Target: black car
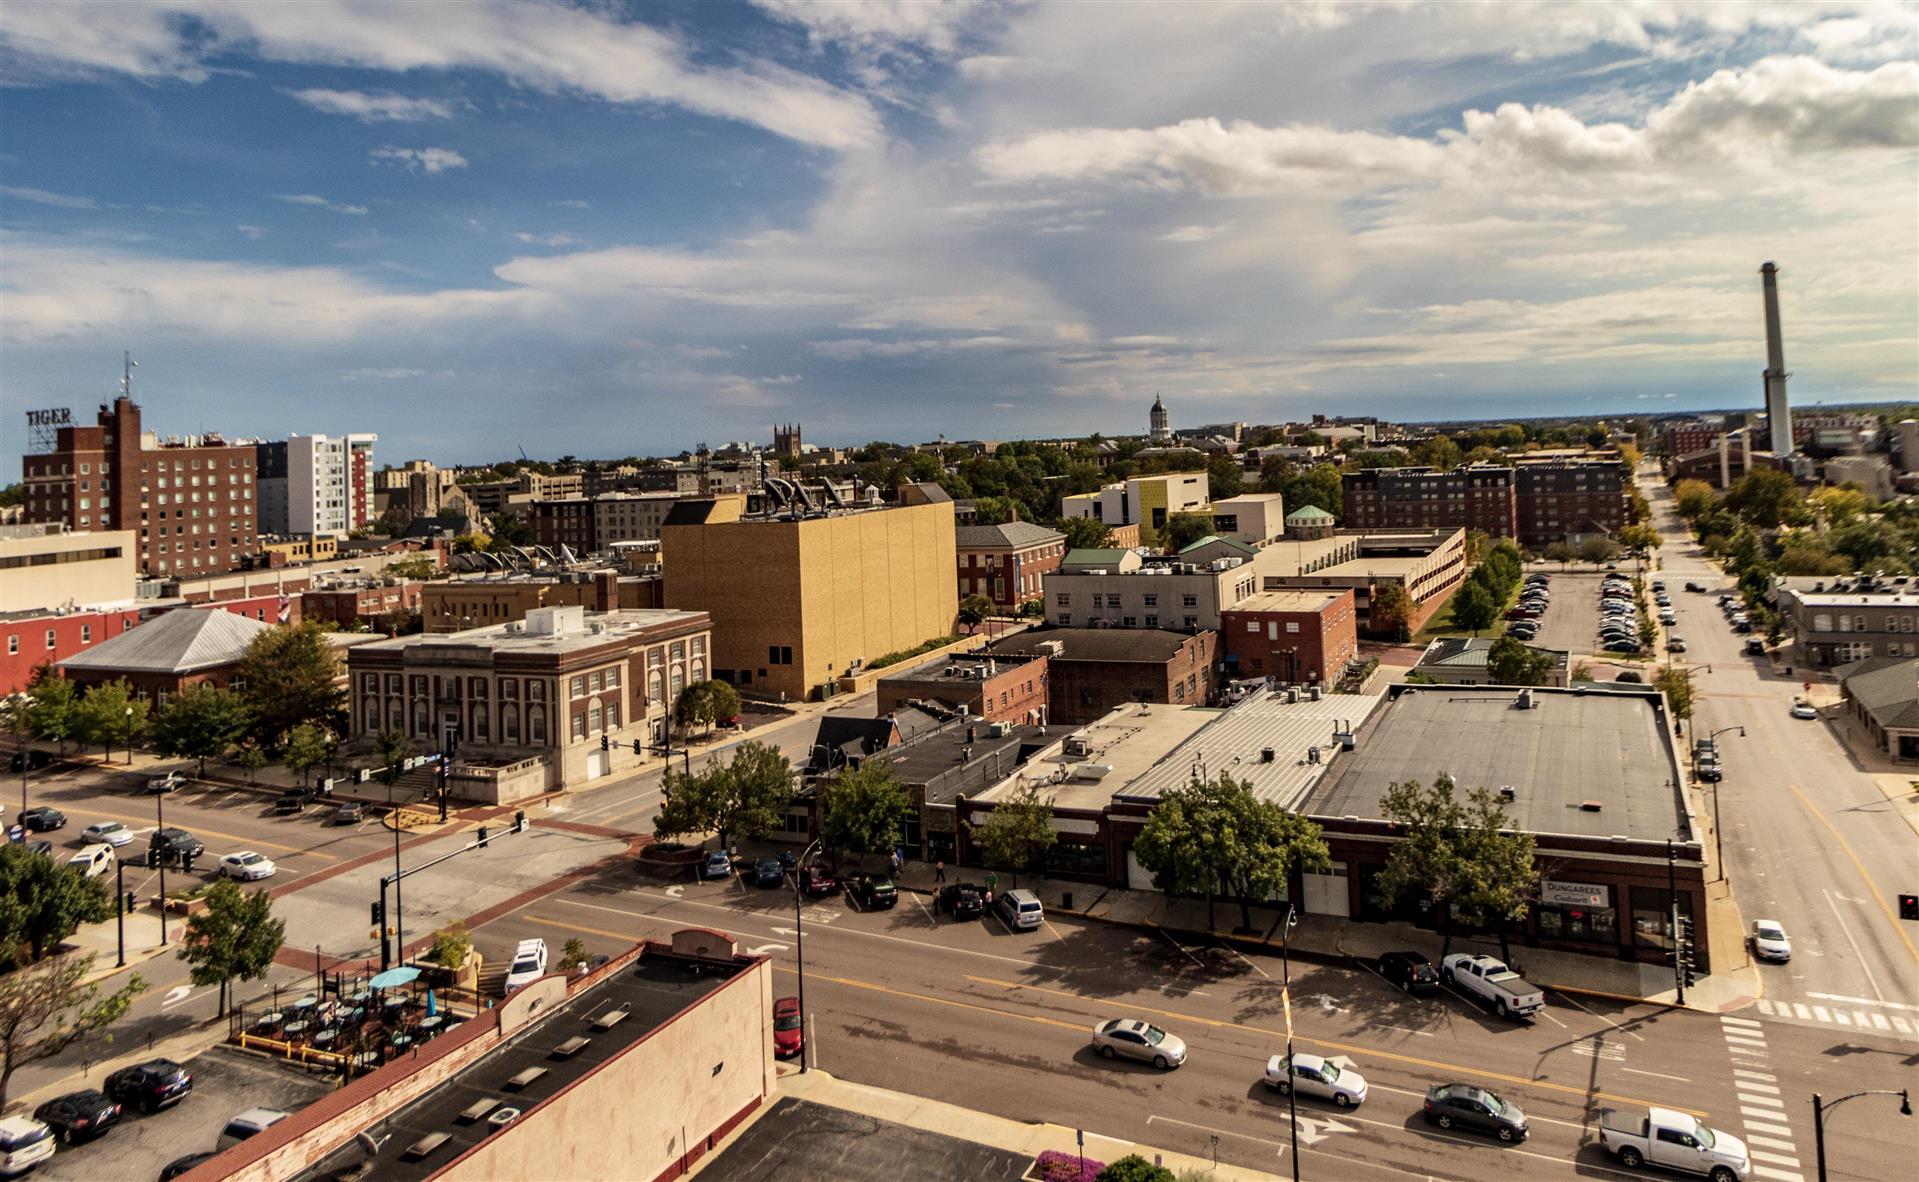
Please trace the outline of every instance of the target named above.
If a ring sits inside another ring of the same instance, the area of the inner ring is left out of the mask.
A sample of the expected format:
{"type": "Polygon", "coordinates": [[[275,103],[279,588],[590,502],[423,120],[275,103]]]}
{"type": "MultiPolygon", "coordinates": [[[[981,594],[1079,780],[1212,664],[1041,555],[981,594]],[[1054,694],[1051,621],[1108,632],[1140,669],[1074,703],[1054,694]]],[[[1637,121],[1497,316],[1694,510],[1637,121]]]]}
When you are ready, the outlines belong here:
{"type": "Polygon", "coordinates": [[[36,750],[14,752],[9,761],[9,771],[17,773],[22,771],[43,769],[52,765],[53,757],[51,753],[35,749],[36,750]]]}
{"type": "Polygon", "coordinates": [[[59,1096],[40,1105],[34,1112],[34,1118],[50,1126],[64,1145],[104,1134],[120,1117],[122,1107],[97,1090],[87,1089],[59,1096]]]}
{"type": "Polygon", "coordinates": [[[890,878],[880,875],[861,874],[852,878],[848,885],[848,891],[861,907],[869,910],[890,909],[896,905],[898,898],[897,888],[890,878]]]}
{"type": "Polygon", "coordinates": [[[183,1156],[168,1163],[158,1175],[158,1182],[171,1182],[218,1155],[216,1152],[202,1151],[183,1156]]]}
{"type": "Polygon", "coordinates": [[[28,830],[36,832],[48,832],[65,827],[67,823],[67,816],[58,809],[47,806],[35,806],[21,811],[18,815],[18,822],[28,830]]]}
{"type": "Polygon", "coordinates": [[[294,788],[283,791],[276,799],[273,808],[274,814],[297,814],[313,801],[315,794],[311,788],[294,788]]]}
{"type": "Polygon", "coordinates": [[[1379,960],[1379,971],[1389,982],[1406,992],[1414,994],[1435,993],[1440,989],[1439,976],[1434,966],[1419,953],[1408,951],[1393,951],[1382,955],[1379,960]]]}
{"type": "Polygon", "coordinates": [[[167,1059],[156,1059],[114,1072],[107,1077],[105,1091],[110,1098],[124,1106],[137,1107],[149,1114],[179,1101],[191,1092],[193,1084],[192,1075],[180,1064],[167,1059]]]}
{"type": "Polygon", "coordinates": [[[30,852],[51,858],[54,851],[53,842],[43,839],[39,839],[26,842],[25,846],[30,852]]]}
{"type": "Polygon", "coordinates": [[[785,870],[778,857],[761,857],[754,862],[754,881],[756,886],[764,888],[780,887],[785,881],[785,870]]]}
{"type": "Polygon", "coordinates": [[[157,830],[151,835],[148,856],[149,864],[182,862],[200,857],[204,852],[204,844],[183,829],[169,827],[157,830]]]}
{"type": "Polygon", "coordinates": [[[936,896],[936,910],[946,912],[958,920],[977,919],[984,913],[984,889],[973,883],[960,882],[950,884],[942,888],[936,896]]]}
{"type": "Polygon", "coordinates": [[[1443,1129],[1460,1128],[1492,1134],[1502,1141],[1515,1142],[1524,1140],[1530,1132],[1525,1116],[1517,1106],[1505,1101],[1493,1093],[1467,1084],[1446,1084],[1428,1088],[1423,1111],[1425,1119],[1443,1129]]]}

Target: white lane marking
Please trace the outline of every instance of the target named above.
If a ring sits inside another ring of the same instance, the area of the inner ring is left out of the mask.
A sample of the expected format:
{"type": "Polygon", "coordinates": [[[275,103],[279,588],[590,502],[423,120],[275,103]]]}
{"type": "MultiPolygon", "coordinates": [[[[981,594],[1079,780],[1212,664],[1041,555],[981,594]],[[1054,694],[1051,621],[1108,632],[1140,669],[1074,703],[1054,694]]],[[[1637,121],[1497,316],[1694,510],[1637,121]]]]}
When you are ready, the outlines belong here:
{"type": "Polygon", "coordinates": [[[1569,1002],[1590,1015],[1599,1019],[1613,1030],[1626,1034],[1638,1041],[1644,1042],[1644,1038],[1637,1033],[1613,1022],[1582,1004],[1572,997],[1562,993],[1561,999],[1569,1002]]]}
{"type": "Polygon", "coordinates": [[[1691,1082],[1689,1078],[1663,1073],[1630,1068],[1622,1068],[1621,1071],[1660,1078],[1679,1082],[1691,1082]]]}
{"type": "Polygon", "coordinates": [[[1876,1001],[1884,1002],[1885,998],[1867,961],[1856,942],[1833,896],[1833,891],[1822,890],[1847,942],[1853,949],[1860,967],[1865,974],[1876,1001]]]}
{"type": "MultiPolygon", "coordinates": [[[[1720,1019],[1724,1026],[1741,1026],[1755,1028],[1761,1028],[1761,1023],[1753,1020],[1722,1015],[1720,1019]]],[[[1770,1003],[1762,1002],[1762,1006],[1770,1003]]]]}
{"type": "Polygon", "coordinates": [[[1775,1095],[1782,1094],[1779,1087],[1754,1081],[1741,1080],[1734,1085],[1743,1093],[1747,1090],[1775,1095]]]}
{"type": "Polygon", "coordinates": [[[1788,1138],[1793,1135],[1792,1130],[1788,1127],[1772,1124],[1758,1120],[1747,1120],[1744,1127],[1750,1132],[1755,1130],[1766,1133],[1774,1134],[1788,1138]]]}
{"type": "Polygon", "coordinates": [[[1781,1182],[1804,1182],[1803,1174],[1778,1169],[1764,1165],[1752,1167],[1753,1173],[1760,1176],[1777,1179],[1781,1182]]]}
{"type": "Polygon", "coordinates": [[[1772,1074],[1742,1070],[1735,1070],[1734,1075],[1740,1077],[1768,1081],[1776,1081],[1776,1076],[1772,1074]]]}
{"type": "Polygon", "coordinates": [[[1189,950],[1170,937],[1163,929],[1156,927],[1153,930],[1195,964],[1204,967],[1204,962],[1197,957],[1189,950]]]}
{"type": "Polygon", "coordinates": [[[1737,1093],[1739,1103],[1783,1110],[1785,1106],[1783,1100],[1773,1097],[1748,1093],[1740,1089],[1737,1093]]]}
{"type": "Polygon", "coordinates": [[[1750,1122],[1754,1120],[1763,1120],[1767,1118],[1778,1119],[1781,1114],[1762,1109],[1756,1109],[1741,1107],[1741,1113],[1748,1118],[1748,1127],[1752,1127],[1750,1122]]]}
{"type": "Polygon", "coordinates": [[[1794,1015],[1803,1020],[1811,1020],[1813,1016],[1809,1007],[1804,1003],[1795,1002],[1791,1004],[1793,1008],[1794,1015]]]}
{"type": "Polygon", "coordinates": [[[181,985],[170,990],[161,1001],[162,1008],[170,1007],[184,1001],[191,994],[193,986],[189,985],[181,985]]]}
{"type": "Polygon", "coordinates": [[[1561,1021],[1551,1014],[1549,1010],[1543,1006],[1536,1012],[1540,1015],[1544,1016],[1562,1029],[1569,1029],[1566,1023],[1561,1021]]]}
{"type": "Polygon", "coordinates": [[[1756,1150],[1749,1150],[1749,1154],[1752,1160],[1774,1164],[1782,1166],[1797,1167],[1801,1165],[1800,1161],[1795,1157],[1756,1150]]]}
{"type": "Polygon", "coordinates": [[[1756,1145],[1772,1149],[1784,1150],[1790,1152],[1796,1152],[1796,1145],[1791,1141],[1755,1134],[1748,1130],[1745,1139],[1749,1146],[1756,1145]]]}
{"type": "Polygon", "coordinates": [[[1823,1006],[1815,1005],[1811,1007],[1817,1020],[1823,1022],[1830,1023],[1832,1019],[1829,1011],[1823,1006]]]}
{"type": "Polygon", "coordinates": [[[1726,1041],[1735,1048],[1755,1048],[1763,1050],[1766,1046],[1765,1040],[1761,1037],[1749,1037],[1727,1033],[1725,1037],[1726,1041]]]}
{"type": "Polygon", "coordinates": [[[1777,1016],[1779,1012],[1778,1005],[1769,999],[1759,999],[1758,1006],[1761,1012],[1771,1016],[1777,1016]]]}
{"type": "Polygon", "coordinates": [[[1890,1024],[1885,1016],[1875,1013],[1870,1015],[1875,1026],[1881,1030],[1886,1030],[1890,1029],[1890,1024]]]}
{"type": "Polygon", "coordinates": [[[1894,1027],[1900,1032],[1904,1034],[1909,1034],[1913,1033],[1913,1028],[1909,1026],[1905,1019],[1897,1015],[1893,1015],[1890,1020],[1894,1027]]]}
{"type": "Polygon", "coordinates": [[[1919,1011],[1919,1005],[1883,1000],[1878,1000],[1808,991],[1807,996],[1822,1000],[1862,1005],[1876,1005],[1888,1008],[1910,1011],[1919,1011]]]}
{"type": "MultiPolygon", "coordinates": [[[[1834,1017],[1839,1025],[1848,1027],[1852,1025],[1852,1017],[1842,1010],[1834,1010],[1834,1017]]],[[[1861,1025],[1867,1025],[1862,1016],[1861,1025]]]]}

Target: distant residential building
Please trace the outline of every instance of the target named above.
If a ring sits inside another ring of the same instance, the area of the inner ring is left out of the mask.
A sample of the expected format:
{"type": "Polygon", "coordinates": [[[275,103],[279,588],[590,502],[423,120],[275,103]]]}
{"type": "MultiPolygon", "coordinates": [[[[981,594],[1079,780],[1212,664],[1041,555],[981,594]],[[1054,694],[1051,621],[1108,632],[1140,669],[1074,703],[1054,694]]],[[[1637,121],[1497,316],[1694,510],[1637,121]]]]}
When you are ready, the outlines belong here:
{"type": "MultiPolygon", "coordinates": [[[[1451,685],[1496,685],[1488,670],[1488,659],[1494,640],[1485,638],[1441,637],[1431,643],[1415,667],[1414,672],[1431,681],[1451,685]]],[[[1541,685],[1563,688],[1570,686],[1570,655],[1567,651],[1528,646],[1536,652],[1545,653],[1553,660],[1541,685]]]]}
{"type": "Polygon", "coordinates": [[[1919,763],[1919,663],[1908,657],[1876,657],[1839,667],[1837,673],[1844,696],[1843,707],[1846,716],[1863,731],[1874,752],[1900,763],[1919,763]]]}
{"type": "Polygon", "coordinates": [[[1119,706],[1135,703],[1205,705],[1213,692],[1219,635],[1209,630],[1190,634],[1144,629],[1053,628],[1019,633],[989,645],[986,652],[1000,658],[1028,654],[1047,656],[1049,722],[1075,725],[1096,720],[1119,706]]]}
{"type": "Polygon", "coordinates": [[[559,500],[538,500],[531,503],[527,514],[537,544],[558,551],[563,545],[577,555],[586,555],[601,548],[596,528],[594,503],[582,497],[559,500]]]}
{"type": "MultiPolygon", "coordinates": [[[[1338,533],[1327,538],[1298,543],[1302,547],[1340,543],[1336,561],[1317,563],[1297,573],[1282,572],[1262,578],[1262,589],[1349,589],[1354,591],[1358,630],[1363,634],[1390,640],[1394,630],[1388,623],[1373,619],[1372,606],[1379,587],[1394,582],[1406,589],[1414,610],[1407,629],[1416,631],[1435,614],[1468,572],[1463,528],[1364,534],[1338,533]]],[[[1283,554],[1296,546],[1289,541],[1263,551],[1261,555],[1283,554]]]]}
{"type": "MultiPolygon", "coordinates": [[[[454,491],[456,474],[452,471],[438,468],[428,460],[412,460],[399,468],[380,471],[374,477],[374,513],[377,518],[396,505],[403,508],[410,517],[431,517],[440,514],[444,498],[454,491]]],[[[466,503],[463,495],[458,498],[463,507],[466,503]]]]}
{"type": "Polygon", "coordinates": [[[1047,718],[1049,686],[1046,654],[1033,652],[996,654],[969,652],[946,655],[932,662],[880,677],[877,686],[877,710],[882,717],[905,705],[931,701],[958,708],[983,721],[1025,725],[1044,725],[1047,718]]]}
{"type": "Polygon", "coordinates": [[[1919,576],[1886,576],[1856,575],[1820,578],[1804,576],[1775,577],[1766,595],[1787,622],[1800,663],[1821,667],[1844,665],[1874,657],[1919,657],[1919,576]]]}
{"type": "Polygon", "coordinates": [[[1905,473],[1919,473],[1919,420],[1905,419],[1897,424],[1895,431],[1901,470],[1905,473]]]}
{"type": "Polygon", "coordinates": [[[298,565],[333,559],[338,555],[339,539],[335,535],[310,535],[282,536],[263,535],[256,540],[256,555],[267,560],[265,565],[276,566],[298,565]]]}
{"type": "Polygon", "coordinates": [[[653,493],[617,493],[593,499],[593,532],[596,548],[607,548],[622,542],[659,542],[661,529],[674,507],[683,500],[710,499],[715,502],[706,515],[714,521],[736,519],[744,513],[747,499],[745,493],[691,494],[657,492],[653,493]]]}
{"type": "Polygon", "coordinates": [[[257,530],[255,495],[255,447],[250,444],[229,444],[216,434],[163,438],[143,429],[141,408],[125,394],[99,409],[96,426],[60,426],[54,451],[22,457],[26,521],[64,524],[71,530],[129,530],[138,532],[137,566],[144,574],[189,575],[232,570],[251,554],[257,530]]]}
{"type": "Polygon", "coordinates": [[[1213,501],[1207,511],[1213,522],[1213,532],[1261,548],[1285,535],[1285,516],[1282,493],[1248,493],[1213,501]]]}
{"type": "Polygon", "coordinates": [[[1172,514],[1201,512],[1209,502],[1208,477],[1206,471],[1134,476],[1124,481],[1106,485],[1096,492],[1062,497],[1062,517],[1090,517],[1111,526],[1138,525],[1144,545],[1157,545],[1160,530],[1172,514]]]}
{"type": "Polygon", "coordinates": [[[1375,468],[1346,473],[1342,478],[1345,527],[1363,531],[1387,531],[1425,528],[1480,530],[1495,538],[1516,538],[1520,529],[1514,470],[1509,466],[1469,465],[1443,472],[1433,467],[1375,468]]]}
{"type": "Polygon", "coordinates": [[[1225,679],[1273,678],[1284,683],[1334,685],[1357,656],[1357,614],[1352,590],[1261,592],[1248,597],[1222,613],[1220,633],[1225,679]]]}
{"type": "Polygon", "coordinates": [[[466,483],[457,485],[475,511],[489,518],[506,512],[522,517],[536,501],[577,499],[584,496],[585,477],[579,473],[544,474],[529,470],[522,470],[512,479],[466,483]]]}
{"type": "Polygon", "coordinates": [[[1876,501],[1890,500],[1894,495],[1894,473],[1888,458],[1882,455],[1843,455],[1827,458],[1822,465],[1825,482],[1831,485],[1856,484],[1869,497],[1876,501]]]}
{"type": "Polygon", "coordinates": [[[1257,550],[1230,539],[1201,539],[1188,554],[1144,559],[1130,550],[1071,551],[1045,583],[1045,619],[1056,627],[1154,628],[1190,631],[1219,629],[1221,612],[1259,590],[1280,590],[1285,579],[1330,568],[1362,554],[1362,538],[1343,533],[1329,538],[1284,543],[1257,550]]]}
{"type": "Polygon", "coordinates": [[[1520,457],[1513,465],[1517,519],[1516,539],[1520,545],[1537,550],[1556,542],[1576,543],[1593,536],[1613,536],[1626,524],[1631,488],[1627,466],[1617,458],[1528,460],[1520,457]]]}
{"type": "Polygon", "coordinates": [[[326,583],[301,593],[302,617],[321,620],[337,630],[359,624],[377,627],[395,612],[420,611],[423,585],[419,580],[395,578],[391,579],[357,579],[326,583]]]}
{"type": "Polygon", "coordinates": [[[984,595],[1006,613],[1015,613],[1023,604],[1041,599],[1043,576],[1058,569],[1066,551],[1064,534],[1029,522],[1016,521],[998,525],[957,526],[955,538],[958,572],[958,593],[961,598],[974,594],[984,595]]]}
{"type": "Polygon", "coordinates": [[[371,523],[375,516],[374,434],[336,436],[295,434],[284,441],[262,442],[255,449],[260,495],[257,519],[260,532],[269,534],[341,536],[371,523]]]}

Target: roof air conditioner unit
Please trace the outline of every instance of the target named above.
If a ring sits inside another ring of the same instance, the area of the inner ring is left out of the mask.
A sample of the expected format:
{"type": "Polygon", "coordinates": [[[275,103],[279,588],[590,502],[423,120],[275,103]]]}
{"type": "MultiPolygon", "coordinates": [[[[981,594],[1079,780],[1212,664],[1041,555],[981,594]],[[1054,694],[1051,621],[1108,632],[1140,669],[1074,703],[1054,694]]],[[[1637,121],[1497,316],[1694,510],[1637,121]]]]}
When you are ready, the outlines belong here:
{"type": "Polygon", "coordinates": [[[1499,790],[1499,795],[1502,800],[1511,802],[1516,800],[1516,791],[1514,787],[1509,785],[1502,785],[1499,790]]]}
{"type": "Polygon", "coordinates": [[[1582,812],[1587,812],[1596,813],[1602,811],[1603,804],[1600,800],[1594,799],[1589,799],[1581,802],[1579,807],[1582,812]]]}
{"type": "Polygon", "coordinates": [[[1271,763],[1275,761],[1276,756],[1275,749],[1271,747],[1265,747],[1261,749],[1261,763],[1271,763]]]}

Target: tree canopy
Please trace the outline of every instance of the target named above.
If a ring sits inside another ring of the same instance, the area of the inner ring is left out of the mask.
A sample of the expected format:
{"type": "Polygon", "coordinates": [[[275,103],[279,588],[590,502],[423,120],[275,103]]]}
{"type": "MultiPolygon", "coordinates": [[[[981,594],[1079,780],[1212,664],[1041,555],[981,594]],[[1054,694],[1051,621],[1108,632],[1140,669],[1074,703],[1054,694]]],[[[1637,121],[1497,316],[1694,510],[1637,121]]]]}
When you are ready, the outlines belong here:
{"type": "Polygon", "coordinates": [[[1041,797],[1038,784],[1027,783],[1016,788],[1000,801],[983,822],[973,827],[972,839],[984,852],[989,864],[1010,869],[1016,873],[1034,870],[1047,851],[1057,842],[1058,834],[1052,823],[1052,797],[1041,797]]]}
{"type": "Polygon", "coordinates": [[[1112,545],[1113,537],[1111,528],[1103,522],[1089,517],[1067,517],[1060,521],[1058,528],[1065,537],[1066,550],[1107,548],[1112,545]]]}
{"type": "Polygon", "coordinates": [[[264,978],[284,943],[285,922],[272,916],[272,899],[265,891],[248,892],[230,879],[221,878],[204,893],[205,909],[189,916],[177,956],[191,966],[190,979],[195,985],[219,985],[219,1016],[226,1014],[231,982],[236,979],[246,981],[264,978]]]}
{"type": "Polygon", "coordinates": [[[1400,582],[1389,581],[1376,584],[1370,606],[1370,621],[1375,630],[1389,632],[1400,642],[1410,640],[1414,606],[1410,595],[1400,582]]]}
{"type": "Polygon", "coordinates": [[[0,969],[32,963],[52,952],[84,922],[101,922],[114,915],[114,898],[106,879],[85,877],[50,857],[36,852],[19,843],[0,843],[0,969]]]}
{"type": "Polygon", "coordinates": [[[674,705],[674,719],[682,729],[697,725],[710,727],[716,723],[739,717],[742,702],[733,686],[725,682],[709,679],[690,684],[682,690],[674,705]]]}
{"type": "Polygon", "coordinates": [[[845,767],[821,789],[821,838],[829,848],[860,854],[877,854],[891,851],[901,842],[903,823],[913,807],[909,792],[885,759],[868,759],[857,768],[845,767]]]}
{"type": "Polygon", "coordinates": [[[204,683],[188,688],[172,698],[152,723],[152,739],[155,749],[163,755],[198,759],[200,776],[204,776],[206,760],[222,756],[246,735],[251,721],[251,714],[242,698],[232,691],[204,683]]]}
{"type": "Polygon", "coordinates": [[[795,773],[785,756],[774,746],[749,740],[734,748],[729,761],[715,757],[707,766],[690,775],[669,769],[663,774],[661,808],[654,822],[656,834],[669,838],[711,832],[718,834],[724,848],[735,838],[758,839],[780,826],[795,793],[795,773]]]}
{"type": "MultiPolygon", "coordinates": [[[[1381,802],[1382,815],[1402,831],[1388,852],[1386,865],[1374,882],[1389,902],[1422,892],[1439,913],[1443,938],[1442,957],[1450,950],[1453,918],[1481,921],[1521,914],[1534,889],[1533,846],[1530,834],[1513,833],[1502,802],[1484,787],[1476,788],[1462,802],[1451,777],[1440,775],[1429,787],[1413,780],[1390,785],[1381,802]]],[[[1505,939],[1505,924],[1500,922],[1501,939],[1505,939]]]]}
{"type": "Polygon", "coordinates": [[[1493,642],[1488,653],[1487,668],[1489,680],[1494,684],[1521,686],[1542,686],[1551,674],[1556,660],[1547,653],[1529,646],[1511,636],[1502,635],[1493,642]]]}
{"type": "Polygon", "coordinates": [[[975,593],[968,595],[959,602],[957,615],[958,621],[970,631],[992,615],[995,610],[993,602],[984,595],[975,593]]]}
{"type": "Polygon", "coordinates": [[[104,992],[99,982],[87,983],[96,957],[70,954],[52,957],[16,971],[0,975],[0,1110],[7,1104],[10,1082],[16,1070],[29,1063],[53,1057],[78,1042],[88,1039],[120,1018],[147,985],[136,972],[117,991],[104,992]]]}
{"type": "Polygon", "coordinates": [[[1484,582],[1476,579],[1468,579],[1455,593],[1451,607],[1451,618],[1454,626],[1477,634],[1492,624],[1497,614],[1498,604],[1484,582]]]}
{"type": "Polygon", "coordinates": [[[279,751],[293,727],[305,723],[319,724],[336,731],[343,729],[345,692],[339,685],[340,660],[318,621],[306,621],[294,628],[273,628],[255,636],[235,672],[242,685],[241,695],[252,717],[249,731],[264,749],[279,751]]]}
{"type": "Polygon", "coordinates": [[[1159,532],[1162,546],[1169,552],[1175,553],[1213,533],[1213,523],[1211,517],[1204,514],[1188,512],[1178,512],[1171,515],[1159,532]]]}
{"type": "Polygon", "coordinates": [[[1256,797],[1246,783],[1223,771],[1209,781],[1195,775],[1187,785],[1164,792],[1150,814],[1134,849],[1135,856],[1168,893],[1201,893],[1207,898],[1209,925],[1215,895],[1226,894],[1238,898],[1244,927],[1251,927],[1250,902],[1268,899],[1286,889],[1292,869],[1318,870],[1328,864],[1328,852],[1319,828],[1311,820],[1256,797]]]}
{"type": "Polygon", "coordinates": [[[82,744],[99,746],[105,756],[116,746],[125,746],[141,741],[148,729],[149,702],[135,695],[129,682],[122,678],[93,687],[87,691],[76,706],[74,736],[82,744]]]}

